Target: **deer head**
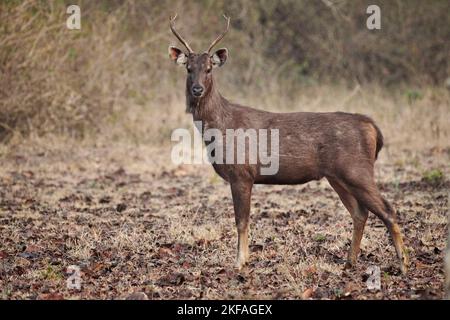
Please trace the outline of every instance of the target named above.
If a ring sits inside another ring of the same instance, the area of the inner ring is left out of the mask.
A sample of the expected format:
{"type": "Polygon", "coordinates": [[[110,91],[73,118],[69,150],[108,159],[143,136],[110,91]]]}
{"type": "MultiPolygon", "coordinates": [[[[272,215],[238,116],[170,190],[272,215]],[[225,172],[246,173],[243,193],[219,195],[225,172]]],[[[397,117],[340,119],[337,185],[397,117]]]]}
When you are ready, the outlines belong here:
{"type": "Polygon", "coordinates": [[[230,24],[230,18],[224,16],[227,22],[226,30],[214,40],[205,53],[195,53],[191,48],[187,42],[176,30],[174,26],[174,21],[177,15],[170,19],[170,29],[177,38],[186,48],[188,52],[184,52],[178,48],[173,46],[169,46],[169,56],[172,61],[181,66],[185,66],[187,73],[187,93],[194,99],[199,99],[206,95],[210,91],[212,82],[212,69],[222,66],[226,62],[228,55],[228,50],[225,48],[219,49],[213,54],[210,53],[214,46],[221,41],[228,31],[230,24]]]}

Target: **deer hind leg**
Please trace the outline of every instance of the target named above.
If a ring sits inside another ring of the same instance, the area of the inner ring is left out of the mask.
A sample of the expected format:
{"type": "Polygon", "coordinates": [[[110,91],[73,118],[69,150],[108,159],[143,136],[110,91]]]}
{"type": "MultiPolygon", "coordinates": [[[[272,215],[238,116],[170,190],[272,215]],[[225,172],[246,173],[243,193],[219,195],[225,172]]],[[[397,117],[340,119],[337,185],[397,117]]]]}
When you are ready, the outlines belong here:
{"type": "Polygon", "coordinates": [[[330,184],[339,196],[342,202],[351,215],[353,222],[353,232],[351,244],[349,249],[347,262],[346,264],[346,268],[356,265],[357,260],[360,250],[360,246],[363,234],[364,229],[368,216],[368,210],[360,204],[352,194],[348,191],[336,180],[332,179],[328,179],[330,184]]]}
{"type": "Polygon", "coordinates": [[[249,258],[249,250],[248,237],[249,225],[250,203],[251,195],[252,183],[246,182],[235,182],[231,184],[231,188],[233,200],[235,214],[235,218],[238,234],[237,256],[235,265],[237,269],[241,269],[247,262],[249,258]]]}
{"type": "Polygon", "coordinates": [[[358,201],[361,204],[381,219],[387,228],[392,238],[394,245],[400,264],[400,268],[403,273],[406,273],[409,262],[404,245],[400,228],[397,223],[396,211],[394,210],[387,200],[382,197],[371,175],[359,175],[359,179],[353,179],[346,184],[351,192],[358,201]]]}

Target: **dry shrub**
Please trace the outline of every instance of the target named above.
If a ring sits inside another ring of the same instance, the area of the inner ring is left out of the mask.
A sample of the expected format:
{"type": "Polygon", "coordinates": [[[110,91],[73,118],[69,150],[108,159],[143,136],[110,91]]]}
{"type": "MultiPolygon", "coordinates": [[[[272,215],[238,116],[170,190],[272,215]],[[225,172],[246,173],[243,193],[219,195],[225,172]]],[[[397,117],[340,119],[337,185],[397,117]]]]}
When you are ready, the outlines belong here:
{"type": "Polygon", "coordinates": [[[403,82],[443,84],[450,72],[450,65],[448,59],[450,31],[450,3],[444,0],[424,1],[416,0],[406,1],[389,1],[351,0],[335,1],[331,0],[313,1],[304,0],[300,1],[291,0],[276,2],[263,0],[260,19],[264,29],[271,30],[267,34],[267,48],[269,57],[283,61],[288,60],[297,72],[305,76],[336,79],[343,78],[361,82],[375,81],[387,85],[403,82]],[[381,30],[369,30],[366,26],[367,15],[366,8],[373,4],[379,5],[381,12],[381,30]]]}
{"type": "Polygon", "coordinates": [[[12,2],[3,5],[1,19],[5,22],[0,43],[2,49],[0,57],[2,71],[0,99],[0,121],[2,128],[0,135],[4,138],[16,133],[20,135],[32,132],[43,134],[49,132],[67,134],[73,136],[81,136],[99,129],[98,124],[108,122],[114,123],[124,110],[143,104],[152,97],[148,95],[142,96],[146,90],[144,86],[150,86],[159,80],[152,76],[152,58],[148,47],[158,36],[157,32],[153,37],[147,37],[144,42],[127,37],[121,26],[127,25],[128,16],[126,5],[113,6],[108,10],[100,10],[87,2],[82,6],[83,22],[81,31],[70,31],[65,26],[66,16],[65,11],[66,6],[61,2],[44,4],[44,2],[26,1],[19,4],[12,2]]]}
{"type": "Polygon", "coordinates": [[[411,86],[402,84],[392,97],[380,87],[380,98],[370,94],[372,86],[364,86],[355,94],[352,87],[359,83],[369,81],[383,84],[395,82],[418,83],[420,88],[440,81],[448,75],[448,24],[449,18],[446,1],[421,2],[413,1],[408,6],[392,1],[382,3],[382,32],[369,33],[365,28],[366,2],[326,1],[236,2],[203,0],[170,2],[125,0],[103,1],[77,1],[82,10],[82,27],[80,31],[69,30],[65,27],[67,1],[11,1],[0,2],[0,142],[16,137],[16,141],[29,134],[41,136],[49,133],[80,138],[93,135],[111,142],[125,137],[137,142],[159,143],[169,137],[171,129],[190,122],[184,115],[184,71],[175,67],[167,58],[167,45],[174,44],[180,46],[168,29],[168,17],[177,11],[180,15],[177,26],[196,51],[204,50],[225,24],[220,14],[224,12],[232,17],[232,29],[222,44],[230,49],[231,57],[224,70],[217,72],[221,88],[226,96],[244,103],[272,110],[354,110],[376,115],[380,108],[377,103],[386,104],[380,117],[409,117],[414,125],[439,130],[440,140],[446,138],[446,122],[439,117],[442,111],[448,110],[448,92],[440,88],[419,89],[424,95],[406,103],[402,109],[397,105],[405,102],[403,94],[411,86]],[[343,79],[349,85],[317,85],[343,79]],[[357,97],[363,99],[364,108],[356,107],[357,97]]]}

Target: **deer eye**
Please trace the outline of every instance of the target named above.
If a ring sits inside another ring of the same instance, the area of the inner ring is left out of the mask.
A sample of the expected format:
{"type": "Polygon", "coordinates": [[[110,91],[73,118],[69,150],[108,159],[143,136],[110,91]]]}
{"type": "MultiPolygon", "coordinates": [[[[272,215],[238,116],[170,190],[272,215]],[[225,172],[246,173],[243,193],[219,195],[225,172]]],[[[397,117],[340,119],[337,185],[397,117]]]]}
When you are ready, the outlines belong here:
{"type": "Polygon", "coordinates": [[[187,72],[190,73],[192,72],[192,68],[188,67],[187,68],[187,72]]]}
{"type": "Polygon", "coordinates": [[[206,70],[207,73],[210,73],[212,69],[211,67],[208,67],[206,70]]]}

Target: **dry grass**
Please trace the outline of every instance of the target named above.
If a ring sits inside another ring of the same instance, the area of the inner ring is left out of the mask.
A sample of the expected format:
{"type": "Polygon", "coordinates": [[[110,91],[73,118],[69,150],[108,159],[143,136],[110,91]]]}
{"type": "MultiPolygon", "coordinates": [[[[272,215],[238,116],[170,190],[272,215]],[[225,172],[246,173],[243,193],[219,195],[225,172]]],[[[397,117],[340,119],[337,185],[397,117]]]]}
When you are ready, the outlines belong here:
{"type": "MultiPolygon", "coordinates": [[[[411,163],[415,161],[414,152],[428,148],[434,148],[441,149],[449,146],[450,136],[450,119],[445,116],[450,110],[450,92],[444,89],[432,88],[414,89],[422,95],[412,102],[408,97],[409,89],[386,90],[376,85],[360,86],[349,88],[342,86],[323,85],[297,89],[295,98],[287,98],[280,89],[268,90],[261,92],[253,92],[244,88],[239,92],[225,88],[222,91],[224,95],[234,101],[262,109],[277,112],[311,111],[318,112],[341,111],[362,113],[371,116],[380,127],[386,139],[385,150],[389,152],[398,148],[409,149],[412,153],[405,153],[404,157],[396,159],[400,164],[406,162],[411,163]]],[[[184,99],[180,97],[167,104],[163,109],[143,108],[130,108],[122,121],[105,123],[101,126],[100,133],[93,136],[89,135],[83,139],[64,138],[48,135],[41,138],[34,136],[30,145],[37,141],[41,140],[43,144],[55,138],[57,142],[63,139],[71,140],[75,144],[88,145],[94,143],[105,145],[109,143],[125,143],[130,142],[137,146],[142,145],[169,145],[171,133],[176,128],[192,128],[192,120],[190,116],[185,114],[184,99]]],[[[12,139],[9,146],[1,146],[5,151],[10,148],[23,143],[23,139],[19,135],[16,139],[12,139]]],[[[177,92],[183,92],[184,84],[180,83],[173,90],[177,92]]],[[[184,70],[172,70],[181,78],[185,77],[184,70]]],[[[228,73],[226,68],[219,73],[228,73]]],[[[220,79],[222,74],[217,75],[220,79]]]]}
{"type": "MultiPolygon", "coordinates": [[[[175,11],[183,13],[177,24],[196,50],[203,49],[223,26],[218,12],[226,12],[233,17],[233,28],[222,44],[230,49],[231,56],[224,70],[219,71],[224,93],[231,98],[277,111],[298,110],[351,110],[369,112],[383,125],[384,120],[401,132],[406,130],[395,123],[405,118],[415,129],[429,128],[435,136],[433,140],[446,141],[448,124],[438,116],[450,101],[443,83],[447,60],[446,24],[445,1],[437,1],[424,12],[420,0],[409,6],[401,6],[397,3],[384,3],[386,27],[383,32],[367,34],[367,29],[358,27],[366,2],[339,1],[333,8],[321,2],[271,4],[266,1],[250,4],[232,2],[180,1],[171,2],[122,0],[107,2],[79,1],[82,11],[82,30],[70,31],[65,26],[67,1],[2,1],[0,15],[2,23],[0,30],[0,139],[20,141],[29,135],[37,137],[49,134],[63,135],[80,139],[106,135],[106,139],[115,141],[124,137],[137,142],[158,143],[169,135],[168,125],[183,123],[182,105],[184,90],[184,77],[167,58],[167,45],[177,43],[168,29],[167,17],[175,11]],[[383,83],[387,79],[396,84],[395,93],[374,86],[352,87],[368,74],[375,75],[374,83],[383,83]],[[332,79],[350,84],[350,88],[338,86],[316,86],[332,79]],[[348,42],[355,33],[366,41],[348,42]],[[294,42],[288,30],[300,30],[294,42]],[[411,25],[418,25],[420,32],[411,32],[411,25]],[[299,15],[285,15],[297,9],[299,15]],[[401,32],[397,32],[395,25],[401,27],[401,32]],[[402,83],[416,83],[418,87],[402,83]],[[302,27],[308,21],[309,28],[302,27]]],[[[430,141],[427,135],[422,141],[430,141]]]]}
{"type": "Polygon", "coordinates": [[[401,224],[412,260],[411,271],[405,278],[398,271],[394,251],[384,227],[374,216],[370,217],[363,241],[360,262],[355,270],[344,272],[342,268],[351,234],[351,219],[332,189],[323,181],[300,186],[256,186],[254,191],[250,234],[252,251],[250,265],[239,274],[232,270],[236,238],[229,186],[222,181],[213,178],[215,174],[209,166],[191,167],[177,167],[169,163],[170,147],[135,146],[123,144],[108,146],[53,143],[51,148],[47,142],[14,148],[0,159],[0,190],[1,247],[0,280],[4,298],[49,298],[54,296],[69,298],[122,298],[134,291],[144,291],[151,297],[161,299],[188,298],[289,298],[301,299],[308,288],[313,290],[313,298],[375,298],[434,298],[443,296],[443,269],[448,201],[449,149],[416,152],[420,167],[414,163],[396,164],[408,151],[382,152],[377,167],[377,175],[383,192],[398,210],[401,224]],[[65,289],[65,268],[73,264],[81,266],[83,274],[83,288],[80,292],[65,289]],[[365,270],[372,264],[382,268],[382,290],[378,292],[367,291],[364,281],[365,270]],[[440,169],[445,177],[443,184],[434,186],[422,181],[423,170],[440,169]],[[125,204],[125,209],[118,211],[118,204],[125,204]]]}

